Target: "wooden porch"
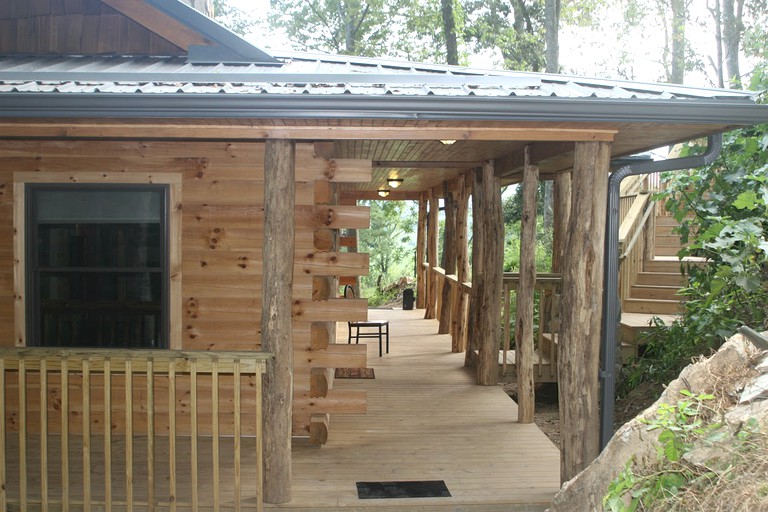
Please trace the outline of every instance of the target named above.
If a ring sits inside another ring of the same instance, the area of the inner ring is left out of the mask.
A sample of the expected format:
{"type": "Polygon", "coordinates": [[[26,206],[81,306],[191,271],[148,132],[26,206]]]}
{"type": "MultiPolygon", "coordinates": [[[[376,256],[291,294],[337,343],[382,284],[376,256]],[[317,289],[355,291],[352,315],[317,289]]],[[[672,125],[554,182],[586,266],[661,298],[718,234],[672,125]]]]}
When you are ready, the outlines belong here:
{"type": "MultiPolygon", "coordinates": [[[[451,335],[437,335],[438,321],[424,319],[424,310],[370,310],[369,318],[390,320],[391,340],[390,353],[379,359],[377,341],[368,339],[368,362],[375,371],[375,380],[335,379],[334,389],[366,389],[368,394],[368,415],[334,415],[327,444],[322,447],[294,443],[292,501],[284,505],[264,505],[269,508],[299,511],[374,509],[378,511],[451,510],[474,511],[544,510],[559,487],[559,451],[534,424],[517,423],[517,405],[497,386],[476,386],[473,374],[464,369],[464,353],[451,353],[451,335]],[[444,480],[452,498],[390,499],[357,499],[356,481],[399,481],[404,480],[444,480]]],[[[347,328],[338,329],[338,343],[346,343],[347,328]]]]}

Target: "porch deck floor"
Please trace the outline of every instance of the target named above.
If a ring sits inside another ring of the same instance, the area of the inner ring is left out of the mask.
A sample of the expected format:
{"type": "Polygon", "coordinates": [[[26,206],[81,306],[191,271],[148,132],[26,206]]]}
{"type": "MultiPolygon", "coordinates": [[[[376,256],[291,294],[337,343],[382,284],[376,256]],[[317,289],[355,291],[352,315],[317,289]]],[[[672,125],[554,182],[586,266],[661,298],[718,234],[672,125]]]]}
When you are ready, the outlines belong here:
{"type": "MultiPolygon", "coordinates": [[[[271,509],[306,511],[328,510],[425,511],[485,511],[544,510],[559,487],[559,451],[536,426],[517,424],[517,406],[498,386],[482,387],[474,384],[472,376],[463,367],[464,354],[450,353],[450,336],[437,334],[437,321],[423,319],[424,310],[370,310],[370,319],[390,320],[390,353],[378,358],[378,341],[368,340],[369,365],[375,369],[375,380],[337,379],[333,388],[368,390],[368,415],[332,415],[328,442],[324,447],[316,447],[294,443],[293,468],[293,501],[285,505],[265,505],[271,509]],[[400,481],[405,480],[444,480],[452,498],[372,499],[358,500],[355,483],[359,481],[400,481]]],[[[347,327],[340,323],[338,343],[346,343],[347,327]]]]}

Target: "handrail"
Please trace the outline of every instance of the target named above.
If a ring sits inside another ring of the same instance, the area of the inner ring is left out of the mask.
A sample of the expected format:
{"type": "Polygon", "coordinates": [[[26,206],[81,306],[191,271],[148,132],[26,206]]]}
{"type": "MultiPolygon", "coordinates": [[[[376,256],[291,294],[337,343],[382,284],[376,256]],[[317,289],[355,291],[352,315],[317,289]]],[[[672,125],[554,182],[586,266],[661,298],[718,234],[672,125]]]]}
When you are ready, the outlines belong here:
{"type": "MultiPolygon", "coordinates": [[[[638,224],[629,243],[626,248],[622,253],[619,258],[620,262],[627,258],[631,252],[640,236],[651,214],[654,210],[654,204],[652,203],[645,207],[643,216],[641,220],[638,224]]],[[[623,240],[620,240],[620,244],[622,244],[623,240]]]]}
{"type": "Polygon", "coordinates": [[[262,377],[271,354],[262,352],[233,352],[113,349],[1,348],[0,359],[0,440],[5,448],[0,452],[0,510],[17,503],[23,511],[32,506],[45,510],[75,504],[87,509],[115,504],[125,508],[208,507],[211,498],[215,509],[223,497],[234,504],[243,501],[242,460],[253,466],[256,509],[262,510],[263,461],[262,448],[262,377]],[[203,496],[196,493],[199,478],[212,478],[212,491],[203,496]],[[210,446],[210,461],[199,464],[199,448],[210,446]],[[82,471],[81,486],[70,485],[70,472],[82,471]],[[182,451],[177,444],[177,435],[190,439],[182,451]],[[146,472],[136,472],[139,457],[144,458],[146,472]],[[56,440],[61,450],[48,449],[48,439],[56,440]],[[8,461],[16,459],[18,466],[9,472],[8,461]],[[30,485],[36,473],[40,485],[30,485]],[[246,450],[245,436],[253,439],[246,450]],[[58,481],[48,476],[60,473],[58,481]],[[198,435],[208,438],[199,444],[198,435]],[[41,449],[31,449],[38,442],[41,449]]]}

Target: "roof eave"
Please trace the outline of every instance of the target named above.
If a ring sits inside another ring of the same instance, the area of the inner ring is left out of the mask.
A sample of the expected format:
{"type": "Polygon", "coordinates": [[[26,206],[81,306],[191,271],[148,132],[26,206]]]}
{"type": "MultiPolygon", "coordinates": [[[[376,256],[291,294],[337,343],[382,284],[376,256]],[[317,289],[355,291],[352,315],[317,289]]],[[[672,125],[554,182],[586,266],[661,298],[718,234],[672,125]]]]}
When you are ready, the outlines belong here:
{"type": "Polygon", "coordinates": [[[239,95],[231,94],[192,94],[186,93],[154,95],[138,93],[15,93],[0,93],[0,118],[178,118],[201,119],[225,118],[298,119],[409,119],[469,121],[473,120],[524,121],[535,122],[709,124],[721,126],[745,126],[768,122],[768,105],[758,105],[749,100],[695,99],[656,100],[632,99],[532,97],[514,97],[368,96],[342,95],[330,96],[262,94],[239,95]]]}

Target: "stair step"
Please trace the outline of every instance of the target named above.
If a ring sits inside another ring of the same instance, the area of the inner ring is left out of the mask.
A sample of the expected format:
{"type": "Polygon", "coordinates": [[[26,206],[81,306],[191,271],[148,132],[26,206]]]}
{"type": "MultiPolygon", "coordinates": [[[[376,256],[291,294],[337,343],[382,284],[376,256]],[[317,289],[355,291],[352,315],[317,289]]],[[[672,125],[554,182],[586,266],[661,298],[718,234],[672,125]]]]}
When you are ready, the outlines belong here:
{"type": "Polygon", "coordinates": [[[656,245],[654,252],[656,256],[677,256],[680,250],[681,250],[681,246],[679,244],[676,246],[670,246],[656,245]]]}
{"type": "Polygon", "coordinates": [[[661,215],[656,216],[655,223],[656,226],[675,227],[679,225],[679,224],[675,218],[671,216],[661,215]]]}
{"type": "Polygon", "coordinates": [[[680,239],[678,235],[656,235],[655,242],[656,246],[674,246],[681,247],[682,245],[680,239]]]}
{"type": "Polygon", "coordinates": [[[681,275],[680,268],[680,261],[676,259],[669,259],[665,260],[656,258],[656,259],[643,261],[643,272],[662,273],[676,273],[677,275],[681,275]]]}
{"type": "Polygon", "coordinates": [[[671,314],[670,315],[682,313],[682,306],[680,301],[640,299],[629,298],[624,301],[623,310],[624,311],[631,313],[671,314]]]}
{"type": "Polygon", "coordinates": [[[673,301],[679,301],[680,298],[677,294],[679,290],[679,286],[647,285],[633,285],[630,290],[630,298],[641,299],[666,300],[673,301]]]}
{"type": "Polygon", "coordinates": [[[638,273],[636,283],[640,285],[667,286],[674,286],[679,288],[685,285],[685,278],[678,272],[642,272],[638,273]]]}

